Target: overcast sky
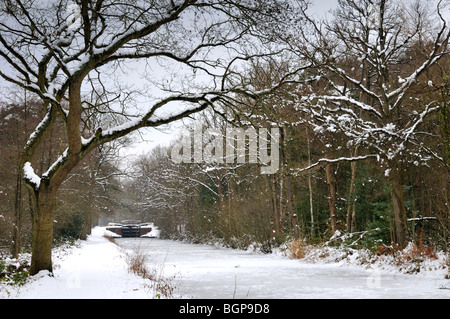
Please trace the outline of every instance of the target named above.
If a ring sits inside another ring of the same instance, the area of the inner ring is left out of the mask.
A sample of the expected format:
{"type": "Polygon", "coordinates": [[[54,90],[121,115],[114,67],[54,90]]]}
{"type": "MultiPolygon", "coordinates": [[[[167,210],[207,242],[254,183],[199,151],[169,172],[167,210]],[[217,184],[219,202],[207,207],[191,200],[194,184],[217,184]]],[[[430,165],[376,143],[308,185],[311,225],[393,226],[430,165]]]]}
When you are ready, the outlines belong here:
{"type": "MultiPolygon", "coordinates": [[[[133,155],[146,153],[159,144],[167,145],[171,141],[176,138],[179,133],[175,126],[168,130],[164,132],[154,129],[146,129],[142,130],[140,136],[145,139],[145,141],[141,141],[138,134],[135,135],[138,140],[134,145],[126,150],[127,154],[133,155]]],[[[328,12],[332,9],[336,7],[338,0],[315,0],[313,8],[311,8],[311,12],[315,14],[320,15],[328,12]]],[[[444,0],[444,2],[447,1],[449,5],[445,10],[446,18],[447,16],[450,21],[450,0],[444,0]]],[[[6,83],[0,78],[0,88],[6,83]]],[[[406,1],[413,1],[411,0],[403,0],[406,1]]],[[[5,62],[2,59],[1,62],[5,62]]]]}
{"type": "MultiPolygon", "coordinates": [[[[124,149],[124,154],[134,157],[149,152],[150,150],[158,145],[167,145],[176,138],[177,138],[180,133],[179,126],[175,124],[163,131],[161,130],[150,128],[141,130],[139,136],[136,134],[138,141],[128,148],[124,149]]],[[[313,9],[311,7],[311,12],[315,14],[326,14],[337,5],[338,0],[315,0],[313,9]]]]}
{"type": "MultiPolygon", "coordinates": [[[[138,134],[134,134],[137,140],[133,145],[126,149],[124,154],[129,154],[134,157],[141,154],[146,153],[159,144],[166,145],[168,144],[177,137],[179,133],[179,129],[177,129],[181,124],[177,125],[172,125],[172,127],[163,131],[151,128],[141,130],[138,134]]],[[[310,9],[312,13],[317,14],[325,13],[337,5],[337,0],[314,0],[314,7],[310,9]]],[[[8,87],[12,87],[9,83],[0,78],[0,94],[5,94],[9,91],[8,87]]],[[[136,80],[142,83],[142,78],[140,79],[134,76],[130,78],[130,81],[136,80]]],[[[0,68],[3,68],[3,72],[5,66],[0,65],[0,68]]],[[[0,64],[5,62],[1,59],[0,59],[0,64]]]]}
{"type": "Polygon", "coordinates": [[[337,4],[337,0],[315,0],[314,3],[314,10],[316,10],[319,12],[327,12],[331,9],[335,7],[337,4]]]}

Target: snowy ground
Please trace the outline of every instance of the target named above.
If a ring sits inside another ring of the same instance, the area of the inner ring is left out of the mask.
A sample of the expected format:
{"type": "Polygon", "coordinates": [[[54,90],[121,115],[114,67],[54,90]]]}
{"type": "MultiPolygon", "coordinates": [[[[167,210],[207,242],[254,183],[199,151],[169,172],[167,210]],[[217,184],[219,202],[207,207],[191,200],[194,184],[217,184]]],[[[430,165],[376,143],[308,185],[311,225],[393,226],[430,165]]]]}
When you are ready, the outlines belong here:
{"type": "Polygon", "coordinates": [[[51,299],[106,298],[104,299],[153,298],[152,291],[148,289],[146,281],[138,276],[129,273],[124,252],[116,245],[103,238],[104,228],[94,228],[92,236],[86,241],[80,243],[79,247],[73,248],[71,252],[64,252],[63,257],[58,250],[53,256],[54,266],[54,277],[49,276],[48,272],[42,272],[35,276],[30,283],[17,289],[0,286],[0,298],[51,299]]]}
{"type": "Polygon", "coordinates": [[[255,299],[266,298],[291,299],[310,298],[425,298],[450,299],[450,290],[445,288],[450,286],[449,280],[444,280],[442,271],[431,271],[414,275],[407,275],[396,272],[335,264],[312,264],[274,254],[269,255],[202,245],[193,245],[177,242],[155,239],[117,239],[119,247],[103,238],[104,228],[95,228],[88,240],[64,256],[55,258],[54,276],[50,277],[47,273],[41,273],[29,283],[19,289],[0,286],[0,298],[112,298],[116,299],[139,298],[155,298],[157,293],[148,281],[128,272],[125,252],[136,252],[147,255],[148,265],[169,279],[174,288],[174,298],[214,299],[219,298],[255,299]]]}

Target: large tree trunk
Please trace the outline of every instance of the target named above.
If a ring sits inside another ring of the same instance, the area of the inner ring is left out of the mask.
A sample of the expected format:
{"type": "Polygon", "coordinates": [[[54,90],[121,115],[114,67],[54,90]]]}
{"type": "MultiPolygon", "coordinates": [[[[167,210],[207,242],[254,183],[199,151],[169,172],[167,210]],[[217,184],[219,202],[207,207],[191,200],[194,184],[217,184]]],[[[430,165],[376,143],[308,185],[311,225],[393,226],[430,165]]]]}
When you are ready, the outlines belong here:
{"type": "Polygon", "coordinates": [[[397,245],[401,248],[405,248],[407,243],[407,229],[406,214],[406,210],[404,202],[402,186],[401,177],[400,173],[396,169],[392,169],[390,173],[390,181],[392,189],[392,197],[394,218],[395,230],[395,241],[397,245]]]}
{"type": "Polygon", "coordinates": [[[56,207],[56,198],[59,187],[79,161],[83,158],[81,156],[67,159],[64,168],[62,168],[55,174],[41,179],[39,186],[31,184],[25,180],[27,186],[30,194],[32,205],[32,250],[30,274],[34,275],[43,270],[53,271],[52,266],[52,258],[51,258],[53,239],[54,214],[56,207]]]}
{"type": "Polygon", "coordinates": [[[33,207],[32,230],[32,253],[30,274],[34,275],[43,270],[53,271],[52,266],[52,257],[51,259],[53,236],[53,231],[54,213],[56,201],[56,191],[50,187],[42,184],[38,191],[34,190],[30,191],[32,198],[33,207]]]}

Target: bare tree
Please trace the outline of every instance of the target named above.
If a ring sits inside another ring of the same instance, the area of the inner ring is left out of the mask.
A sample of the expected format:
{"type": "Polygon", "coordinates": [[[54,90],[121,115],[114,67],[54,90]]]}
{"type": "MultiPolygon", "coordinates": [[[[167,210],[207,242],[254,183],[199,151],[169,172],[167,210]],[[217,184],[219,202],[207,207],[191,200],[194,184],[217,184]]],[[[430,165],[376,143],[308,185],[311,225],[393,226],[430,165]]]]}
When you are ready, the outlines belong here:
{"type": "Polygon", "coordinates": [[[264,51],[272,40],[268,30],[288,24],[289,1],[282,0],[246,1],[175,0],[145,1],[80,0],[75,2],[63,0],[44,1],[26,0],[1,0],[0,5],[0,55],[2,63],[0,75],[3,79],[35,94],[44,102],[44,116],[29,137],[22,155],[25,182],[33,202],[33,224],[31,273],[35,274],[41,270],[52,270],[51,254],[53,231],[53,223],[57,190],[77,164],[96,147],[122,137],[143,127],[155,127],[170,123],[214,105],[233,103],[236,93],[245,93],[254,98],[255,94],[243,87],[238,71],[243,62],[276,54],[279,50],[264,51]],[[68,146],[45,172],[35,169],[35,154],[53,127],[57,118],[62,119],[66,130],[57,133],[66,136],[68,146]],[[151,96],[147,96],[145,105],[128,104],[127,93],[119,92],[124,86],[119,77],[124,75],[124,70],[139,61],[145,61],[142,67],[148,70],[144,77],[147,92],[158,92],[151,96]],[[115,127],[96,127],[92,135],[86,137],[83,128],[88,112],[115,114],[122,121],[115,127]],[[96,105],[83,97],[89,92],[98,97],[96,105]],[[164,76],[158,76],[156,69],[162,70],[164,76]],[[114,84],[107,79],[118,77],[114,84]]]}
{"type": "Polygon", "coordinates": [[[422,76],[434,65],[450,53],[449,44],[450,33],[447,22],[441,14],[441,0],[433,12],[427,11],[422,3],[417,1],[412,6],[405,8],[401,1],[371,0],[341,0],[331,22],[319,22],[312,20],[304,10],[304,16],[310,23],[310,33],[305,33],[297,48],[302,57],[315,64],[316,87],[310,86],[310,94],[297,102],[309,116],[316,132],[341,132],[345,134],[348,148],[363,150],[367,154],[348,158],[323,159],[309,168],[322,164],[340,161],[355,161],[371,157],[377,158],[392,189],[392,198],[395,226],[396,242],[403,247],[406,243],[406,213],[402,190],[403,172],[406,165],[426,164],[430,157],[445,161],[424,142],[424,137],[428,134],[423,124],[426,118],[439,111],[440,107],[437,99],[429,100],[423,95],[415,94],[416,88],[433,83],[421,83],[422,76]],[[430,23],[430,17],[435,18],[435,24],[430,23]],[[360,68],[355,67],[355,61],[360,62],[360,68]]]}

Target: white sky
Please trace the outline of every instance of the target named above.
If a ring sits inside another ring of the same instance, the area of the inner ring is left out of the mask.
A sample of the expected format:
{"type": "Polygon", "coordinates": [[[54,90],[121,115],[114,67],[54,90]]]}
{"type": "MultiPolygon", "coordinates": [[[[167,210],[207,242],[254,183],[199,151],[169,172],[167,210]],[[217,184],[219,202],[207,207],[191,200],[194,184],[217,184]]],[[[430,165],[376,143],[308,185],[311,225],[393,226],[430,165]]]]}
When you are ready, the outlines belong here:
{"type": "MultiPolygon", "coordinates": [[[[126,154],[131,158],[136,155],[145,154],[158,145],[169,145],[171,141],[172,141],[181,134],[179,129],[177,130],[177,124],[171,126],[173,128],[166,131],[162,131],[154,129],[145,129],[141,131],[141,137],[145,139],[145,140],[140,139],[131,147],[124,150],[124,154],[126,154]]],[[[328,15],[329,11],[337,6],[338,0],[315,0],[313,9],[311,7],[311,13],[319,15],[322,14],[328,15]]],[[[444,12],[444,17],[445,15],[450,22],[450,0],[443,0],[448,2],[448,6],[446,8],[444,12]]],[[[412,1],[410,0],[403,0],[406,1],[412,1]]],[[[433,3],[433,0],[429,1],[433,3]]]]}
{"type": "MultiPolygon", "coordinates": [[[[148,128],[140,130],[139,135],[135,134],[137,141],[132,146],[123,149],[122,154],[130,160],[140,155],[148,153],[155,147],[159,145],[169,145],[171,141],[172,141],[179,136],[181,123],[176,123],[171,125],[168,129],[160,129],[148,128]]],[[[326,13],[337,5],[338,0],[314,0],[314,6],[311,10],[312,13],[317,14],[321,14],[326,13]]]]}
{"type": "Polygon", "coordinates": [[[336,6],[338,1],[336,0],[315,0],[314,3],[314,10],[318,12],[328,12],[328,11],[336,6]]]}
{"type": "MultiPolygon", "coordinates": [[[[139,134],[136,133],[132,136],[136,138],[136,142],[128,148],[124,148],[122,152],[123,155],[127,155],[127,159],[130,160],[141,154],[145,154],[158,145],[167,145],[177,137],[180,133],[179,126],[180,128],[181,123],[174,124],[168,129],[163,130],[150,128],[140,130],[139,134]]],[[[320,15],[328,12],[337,5],[338,0],[314,0],[314,6],[311,10],[312,13],[320,15]]],[[[6,88],[3,92],[1,89],[5,87],[5,82],[0,78],[0,93],[4,93],[8,92],[6,88]]],[[[450,0],[443,0],[448,2],[449,6],[445,10],[446,16],[450,18],[450,0]]],[[[136,78],[136,73],[130,77],[130,81],[136,80],[142,83],[142,79],[136,78]]],[[[129,79],[123,79],[125,83],[129,79]]],[[[0,68],[2,68],[1,64],[0,68]]]]}

